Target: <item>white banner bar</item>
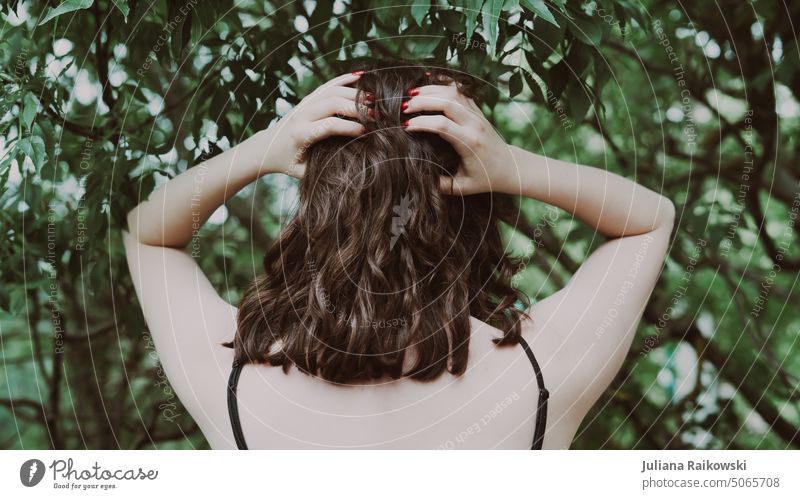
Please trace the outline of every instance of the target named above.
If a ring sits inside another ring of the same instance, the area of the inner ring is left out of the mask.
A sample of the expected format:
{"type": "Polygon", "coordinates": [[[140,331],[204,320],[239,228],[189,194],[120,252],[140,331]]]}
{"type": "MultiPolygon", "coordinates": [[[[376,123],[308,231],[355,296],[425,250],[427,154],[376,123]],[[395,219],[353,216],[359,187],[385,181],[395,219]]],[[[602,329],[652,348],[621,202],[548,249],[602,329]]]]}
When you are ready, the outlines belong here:
{"type": "Polygon", "coordinates": [[[4,451],[0,453],[0,490],[6,498],[73,497],[88,496],[141,499],[145,493],[164,498],[166,492],[202,492],[204,497],[259,493],[263,498],[285,493],[298,497],[376,496],[382,499],[418,497],[515,497],[539,497],[584,494],[621,497],[715,497],[736,498],[799,497],[800,451],[555,451],[531,452],[482,451],[437,452],[433,451],[29,451],[4,451]]]}

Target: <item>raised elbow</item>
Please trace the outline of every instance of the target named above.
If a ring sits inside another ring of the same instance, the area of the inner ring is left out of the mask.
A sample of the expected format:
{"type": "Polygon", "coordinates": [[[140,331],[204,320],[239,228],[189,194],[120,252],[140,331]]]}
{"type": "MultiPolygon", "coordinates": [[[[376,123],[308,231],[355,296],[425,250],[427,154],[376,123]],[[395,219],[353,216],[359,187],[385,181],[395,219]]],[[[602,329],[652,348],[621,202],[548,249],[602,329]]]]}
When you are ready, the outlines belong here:
{"type": "Polygon", "coordinates": [[[139,240],[139,230],[138,213],[140,207],[136,206],[128,213],[126,218],[127,224],[127,228],[130,234],[137,240],[139,240]]]}
{"type": "Polygon", "coordinates": [[[674,226],[676,214],[676,209],[673,201],[663,196],[660,197],[658,208],[658,226],[668,228],[670,231],[674,226]]]}

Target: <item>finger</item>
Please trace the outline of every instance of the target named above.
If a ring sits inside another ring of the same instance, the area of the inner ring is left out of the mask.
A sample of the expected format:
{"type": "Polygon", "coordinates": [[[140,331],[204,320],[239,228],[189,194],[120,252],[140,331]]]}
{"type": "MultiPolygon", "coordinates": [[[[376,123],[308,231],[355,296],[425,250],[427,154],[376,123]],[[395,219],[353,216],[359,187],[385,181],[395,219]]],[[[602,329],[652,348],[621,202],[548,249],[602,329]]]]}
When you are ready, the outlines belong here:
{"type": "Polygon", "coordinates": [[[352,100],[341,97],[333,97],[310,104],[303,114],[308,121],[315,121],[337,115],[355,118],[359,118],[359,110],[362,108],[366,109],[366,104],[359,104],[352,100]]]}
{"type": "Polygon", "coordinates": [[[366,131],[365,127],[360,123],[336,117],[329,117],[310,123],[308,130],[306,143],[310,144],[323,139],[334,136],[348,136],[353,137],[361,135],[366,131]]]}
{"type": "Polygon", "coordinates": [[[428,85],[410,89],[406,92],[412,99],[418,96],[431,97],[436,97],[453,100],[454,102],[461,103],[463,107],[472,109],[482,115],[482,112],[477,104],[470,98],[460,92],[454,82],[449,85],[428,85]]]}
{"type": "Polygon", "coordinates": [[[416,87],[408,90],[407,93],[410,96],[424,95],[429,96],[437,95],[442,96],[449,96],[453,98],[456,98],[462,95],[458,90],[454,83],[447,85],[425,85],[420,87],[416,87]]]}
{"type": "Polygon", "coordinates": [[[366,91],[361,92],[360,99],[358,99],[359,95],[359,90],[351,87],[330,87],[330,88],[322,92],[317,97],[316,95],[315,100],[326,99],[332,97],[342,97],[353,101],[357,101],[366,104],[370,104],[374,103],[374,93],[366,91]]]}
{"type": "Polygon", "coordinates": [[[316,99],[332,97],[341,97],[346,98],[351,100],[355,100],[358,93],[358,91],[356,88],[339,86],[333,86],[325,89],[315,96],[316,99]]]}
{"type": "Polygon", "coordinates": [[[472,193],[465,184],[465,179],[455,176],[440,176],[439,181],[439,188],[441,192],[450,195],[467,195],[472,193]]]}
{"type": "Polygon", "coordinates": [[[482,115],[482,111],[479,105],[471,98],[461,92],[456,85],[455,81],[451,81],[450,85],[429,85],[410,90],[409,92],[413,93],[412,97],[420,95],[423,96],[446,95],[452,96],[456,101],[461,102],[464,106],[472,109],[482,115]]]}
{"type": "Polygon", "coordinates": [[[470,154],[475,144],[475,138],[472,132],[459,125],[446,116],[442,115],[426,115],[424,116],[418,116],[404,122],[405,129],[410,132],[421,131],[435,133],[451,144],[459,155],[463,157],[470,154]]]}
{"type": "Polygon", "coordinates": [[[332,87],[341,86],[346,86],[356,82],[361,78],[363,72],[356,72],[338,76],[328,81],[321,85],[309,95],[314,95],[327,89],[332,87]]]}
{"type": "Polygon", "coordinates": [[[470,108],[461,101],[455,101],[445,96],[433,95],[435,96],[416,96],[405,102],[403,112],[407,114],[429,111],[443,112],[445,116],[461,126],[477,123],[480,117],[470,108]]]}

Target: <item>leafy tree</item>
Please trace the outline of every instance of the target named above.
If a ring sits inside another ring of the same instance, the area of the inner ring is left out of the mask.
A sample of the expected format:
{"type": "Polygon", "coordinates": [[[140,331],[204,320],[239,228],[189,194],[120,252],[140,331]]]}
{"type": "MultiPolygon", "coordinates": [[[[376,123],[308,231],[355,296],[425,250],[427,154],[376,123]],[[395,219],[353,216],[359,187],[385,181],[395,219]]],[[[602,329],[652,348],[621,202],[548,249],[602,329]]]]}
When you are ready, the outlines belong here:
{"type": "MultiPolygon", "coordinates": [[[[676,202],[679,218],[670,255],[622,373],[584,423],[574,445],[579,448],[798,448],[800,427],[798,337],[800,319],[793,305],[800,266],[797,219],[800,202],[797,132],[800,113],[800,50],[792,28],[800,21],[800,3],[755,1],[703,3],[618,0],[411,0],[407,2],[340,0],[334,2],[67,0],[57,5],[19,0],[4,8],[0,42],[0,216],[5,242],[0,248],[0,350],[0,448],[196,448],[208,445],[171,390],[160,368],[125,265],[120,236],[126,213],[165,180],[272,123],[313,88],[361,57],[397,57],[460,67],[486,81],[485,108],[508,141],[551,156],[607,167],[663,193],[676,202]]],[[[293,180],[270,176],[231,201],[202,231],[201,265],[230,302],[236,303],[289,209],[283,198],[296,187],[293,180]]],[[[560,287],[600,238],[561,212],[529,200],[520,200],[522,217],[507,224],[508,245],[529,263],[516,282],[531,296],[542,296],[560,287]]]]}

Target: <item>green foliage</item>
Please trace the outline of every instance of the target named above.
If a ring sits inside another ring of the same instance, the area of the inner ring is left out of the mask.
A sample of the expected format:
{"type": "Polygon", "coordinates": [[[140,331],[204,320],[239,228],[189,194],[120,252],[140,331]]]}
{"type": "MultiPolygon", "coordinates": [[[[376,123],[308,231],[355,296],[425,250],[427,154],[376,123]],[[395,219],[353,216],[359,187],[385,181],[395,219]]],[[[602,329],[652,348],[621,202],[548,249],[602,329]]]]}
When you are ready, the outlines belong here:
{"type": "MultiPolygon", "coordinates": [[[[52,8],[43,2],[14,2],[4,10],[0,41],[0,225],[6,241],[0,248],[0,333],[3,362],[0,402],[2,448],[194,448],[207,446],[196,426],[165,387],[126,267],[120,239],[126,213],[165,180],[267,126],[321,82],[347,70],[362,57],[397,57],[460,67],[486,82],[485,108],[507,141],[547,155],[599,166],[629,176],[677,201],[679,218],[671,253],[621,375],[584,423],[574,446],[582,448],[781,448],[798,446],[798,317],[793,303],[800,259],[797,249],[798,170],[797,143],[800,64],[791,26],[798,22],[798,4],[783,10],[757,2],[728,5],[723,13],[703,6],[622,0],[488,0],[287,2],[71,0],[52,8]]],[[[203,229],[204,249],[199,264],[233,303],[258,270],[262,253],[279,229],[295,186],[292,180],[270,177],[249,188],[203,229]]],[[[529,261],[517,284],[532,296],[542,296],[561,287],[600,238],[576,221],[527,199],[521,202],[522,219],[507,230],[513,249],[529,261]]]]}

